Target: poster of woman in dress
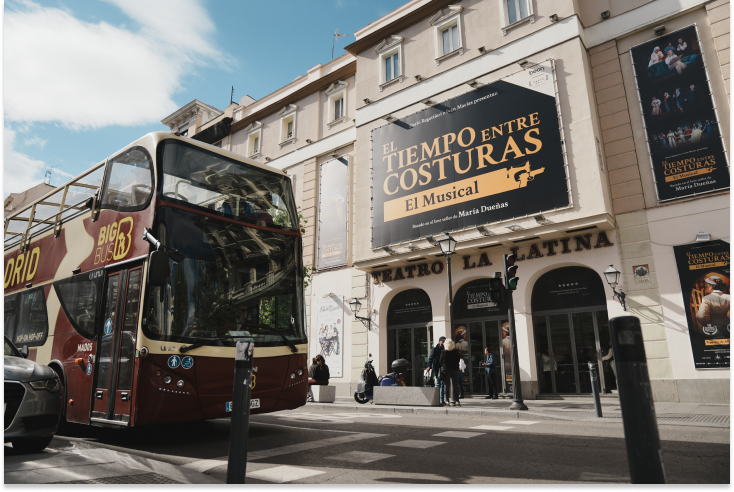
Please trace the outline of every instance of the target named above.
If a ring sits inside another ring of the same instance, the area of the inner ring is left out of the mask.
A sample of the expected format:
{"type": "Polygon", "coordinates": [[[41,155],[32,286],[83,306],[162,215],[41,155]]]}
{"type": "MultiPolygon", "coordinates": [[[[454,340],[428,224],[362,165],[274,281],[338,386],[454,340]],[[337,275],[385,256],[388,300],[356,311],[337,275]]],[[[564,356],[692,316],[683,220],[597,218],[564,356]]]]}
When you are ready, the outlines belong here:
{"type": "Polygon", "coordinates": [[[649,145],[659,200],[664,201],[704,192],[720,190],[729,187],[729,172],[728,161],[721,139],[713,97],[710,90],[702,49],[695,26],[691,26],[632,48],[631,52],[649,145]]]}

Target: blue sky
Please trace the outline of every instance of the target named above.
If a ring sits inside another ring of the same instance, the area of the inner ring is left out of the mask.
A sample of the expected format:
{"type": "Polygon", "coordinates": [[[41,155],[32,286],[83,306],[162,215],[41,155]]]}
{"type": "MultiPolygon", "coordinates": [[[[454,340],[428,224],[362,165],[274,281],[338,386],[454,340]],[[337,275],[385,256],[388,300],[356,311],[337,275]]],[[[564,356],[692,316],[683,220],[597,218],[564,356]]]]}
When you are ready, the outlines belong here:
{"type": "Polygon", "coordinates": [[[353,33],[408,0],[341,0],[258,2],[247,0],[5,0],[3,27],[4,171],[3,195],[19,192],[43,181],[46,170],[52,169],[52,184],[58,185],[94,165],[147,132],[166,129],[159,121],[194,98],[223,110],[228,105],[232,85],[236,102],[245,94],[258,99],[288,83],[313,66],[331,60],[332,35],[337,28],[349,37],[338,39],[334,58],[345,53],[343,47],[354,41],[353,33]]]}

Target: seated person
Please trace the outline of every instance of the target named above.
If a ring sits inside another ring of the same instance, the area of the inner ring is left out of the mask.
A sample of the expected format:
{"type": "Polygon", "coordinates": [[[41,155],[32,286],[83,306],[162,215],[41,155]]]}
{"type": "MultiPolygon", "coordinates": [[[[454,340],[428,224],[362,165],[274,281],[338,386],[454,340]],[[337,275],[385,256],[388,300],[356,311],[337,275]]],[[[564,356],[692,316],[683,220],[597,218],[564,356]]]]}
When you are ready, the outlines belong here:
{"type": "Polygon", "coordinates": [[[315,356],[312,364],[309,368],[309,374],[308,385],[309,385],[307,401],[313,401],[313,395],[310,388],[313,385],[328,385],[330,375],[328,366],[326,365],[324,357],[320,354],[315,356]]]}

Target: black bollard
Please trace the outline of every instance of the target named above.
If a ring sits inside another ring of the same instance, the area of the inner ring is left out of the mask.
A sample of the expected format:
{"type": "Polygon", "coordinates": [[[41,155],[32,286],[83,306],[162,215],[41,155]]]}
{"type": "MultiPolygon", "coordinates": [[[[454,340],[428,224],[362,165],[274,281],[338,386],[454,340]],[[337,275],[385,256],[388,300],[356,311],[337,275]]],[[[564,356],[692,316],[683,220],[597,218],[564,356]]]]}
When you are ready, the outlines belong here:
{"type": "Polygon", "coordinates": [[[246,341],[238,341],[236,345],[233,397],[227,475],[227,484],[244,484],[246,473],[251,387],[251,381],[253,365],[254,342],[250,339],[246,341]]]}
{"type": "Polygon", "coordinates": [[[593,396],[594,398],[594,403],[597,417],[602,418],[602,410],[600,400],[599,386],[596,371],[596,364],[590,361],[588,363],[593,396]]]}
{"type": "Polygon", "coordinates": [[[639,319],[632,316],[614,317],[610,322],[614,359],[616,365],[618,389],[623,421],[631,482],[635,484],[662,484],[666,482],[660,442],[643,341],[639,319]]]}

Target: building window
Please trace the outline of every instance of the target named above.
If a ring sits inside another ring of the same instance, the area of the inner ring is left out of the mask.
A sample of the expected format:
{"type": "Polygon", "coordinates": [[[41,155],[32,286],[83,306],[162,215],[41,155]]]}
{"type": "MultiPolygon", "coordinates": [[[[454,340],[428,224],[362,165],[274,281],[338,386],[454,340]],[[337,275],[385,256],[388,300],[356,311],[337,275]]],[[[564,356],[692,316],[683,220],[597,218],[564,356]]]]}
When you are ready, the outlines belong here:
{"type": "Polygon", "coordinates": [[[329,86],[326,91],[326,94],[328,98],[328,115],[327,128],[331,128],[335,124],[340,123],[347,120],[347,106],[346,89],[349,83],[342,81],[337,81],[329,86]]]}
{"type": "Polygon", "coordinates": [[[247,133],[247,146],[246,155],[251,158],[255,159],[261,155],[262,135],[262,123],[258,121],[254,121],[244,129],[247,133]]]}
{"type": "Polygon", "coordinates": [[[378,45],[376,51],[379,56],[380,70],[380,90],[382,90],[388,85],[402,82],[403,78],[402,61],[402,43],[404,38],[399,36],[391,36],[378,45]]]}
{"type": "Polygon", "coordinates": [[[463,54],[463,46],[461,38],[461,20],[460,13],[464,10],[462,6],[451,5],[445,10],[441,10],[431,19],[430,23],[434,27],[436,42],[436,62],[438,66],[442,60],[453,56],[463,54]]]}
{"type": "Polygon", "coordinates": [[[532,0],[500,0],[501,6],[504,12],[502,32],[503,30],[503,36],[507,34],[508,29],[520,24],[527,22],[533,23],[535,20],[532,4],[532,0]]]}
{"type": "Polygon", "coordinates": [[[296,114],[298,109],[297,105],[290,104],[290,105],[284,107],[278,114],[281,122],[280,135],[280,144],[281,149],[285,145],[295,141],[296,119],[296,114]]]}

